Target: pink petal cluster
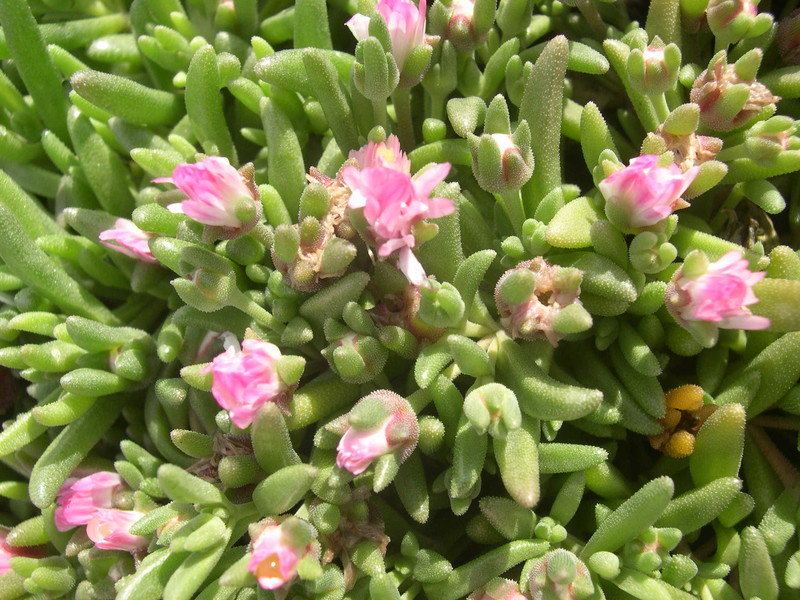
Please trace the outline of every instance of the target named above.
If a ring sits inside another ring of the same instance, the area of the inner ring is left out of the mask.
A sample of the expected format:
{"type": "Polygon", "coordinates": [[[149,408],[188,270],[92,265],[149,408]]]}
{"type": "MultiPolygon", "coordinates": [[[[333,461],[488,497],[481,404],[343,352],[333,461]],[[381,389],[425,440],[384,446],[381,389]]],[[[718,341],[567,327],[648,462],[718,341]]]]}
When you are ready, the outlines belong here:
{"type": "MultiPolygon", "coordinates": [[[[419,5],[415,6],[410,0],[379,0],[376,7],[377,12],[382,16],[387,25],[392,45],[392,53],[398,68],[402,72],[407,57],[415,47],[424,43],[425,39],[426,9],[426,0],[420,0],[419,5]]],[[[345,23],[359,42],[369,37],[369,17],[359,13],[345,23]]]]}
{"type": "Polygon", "coordinates": [[[173,171],[172,177],[155,179],[157,183],[173,183],[189,198],[178,203],[171,204],[166,208],[175,213],[184,214],[194,220],[205,225],[234,229],[250,229],[260,217],[261,205],[254,190],[237,170],[230,163],[226,157],[210,156],[198,163],[193,164],[181,163],[173,171]],[[237,208],[251,206],[257,217],[244,223],[237,215],[237,208]]]}
{"type": "Polygon", "coordinates": [[[94,543],[97,548],[105,550],[119,550],[132,552],[146,549],[149,543],[147,538],[131,534],[129,528],[146,514],[140,512],[108,509],[98,509],[87,523],[87,535],[94,543]]]}
{"type": "Polygon", "coordinates": [[[130,220],[122,218],[115,219],[115,228],[103,231],[99,234],[98,239],[106,246],[114,250],[122,253],[130,257],[144,262],[157,263],[157,261],[149,249],[148,240],[155,235],[143,231],[130,220]]]}
{"type": "Polygon", "coordinates": [[[415,178],[400,170],[383,166],[374,166],[365,168],[347,167],[342,170],[342,178],[352,192],[348,204],[351,209],[362,209],[378,250],[378,257],[384,259],[398,251],[399,267],[413,285],[419,285],[424,282],[426,275],[422,266],[412,251],[416,243],[413,231],[414,224],[426,218],[436,218],[451,214],[455,209],[453,202],[445,198],[429,198],[434,188],[446,178],[450,168],[450,163],[442,163],[431,167],[415,178]]]}
{"type": "Polygon", "coordinates": [[[767,275],[763,272],[753,272],[748,269],[748,262],[739,250],[734,250],[727,253],[717,261],[709,264],[705,273],[693,277],[685,276],[683,266],[674,274],[671,282],[666,291],[666,306],[678,323],[685,326],[688,322],[699,321],[713,323],[720,328],[731,329],[760,330],[770,327],[770,319],[760,316],[754,315],[745,307],[759,302],[751,287],[767,275]]]}
{"type": "Polygon", "coordinates": [[[492,582],[483,588],[472,593],[467,600],[529,600],[528,597],[522,594],[517,583],[513,581],[505,579],[499,579],[492,582]]]}
{"type": "Polygon", "coordinates": [[[351,151],[348,156],[349,159],[355,159],[360,170],[373,167],[384,167],[396,170],[410,175],[411,163],[405,153],[401,149],[399,139],[393,133],[383,142],[375,142],[371,141],[360,149],[351,151]]]}
{"type": "Polygon", "coordinates": [[[97,512],[102,509],[110,509],[114,507],[113,499],[114,493],[123,487],[123,482],[118,474],[111,472],[98,472],[82,478],[67,480],[58,493],[56,501],[57,505],[54,514],[54,520],[57,529],[62,532],[81,525],[86,525],[97,512]]]}
{"type": "Polygon", "coordinates": [[[238,428],[245,428],[251,424],[259,407],[266,402],[278,400],[278,396],[284,391],[284,387],[277,373],[276,363],[281,357],[281,352],[275,344],[253,339],[245,339],[240,350],[237,344],[226,344],[226,351],[216,356],[203,371],[213,373],[212,394],[221,407],[229,411],[231,420],[238,428]]]}
{"type": "Polygon", "coordinates": [[[299,547],[288,540],[280,524],[272,524],[263,529],[256,539],[253,545],[251,558],[248,564],[248,570],[256,575],[259,586],[265,589],[278,589],[293,579],[296,573],[296,567],[299,560],[309,552],[310,546],[299,547]]]}
{"type": "Polygon", "coordinates": [[[393,392],[385,390],[379,390],[359,402],[373,400],[377,397],[384,403],[390,414],[381,423],[369,429],[357,429],[349,424],[337,447],[337,466],[347,470],[355,476],[364,472],[374,460],[391,452],[401,452],[400,463],[408,457],[416,446],[419,432],[416,416],[406,400],[393,392]]]}
{"type": "Polygon", "coordinates": [[[606,213],[610,221],[625,231],[634,231],[660,224],[674,211],[689,205],[680,198],[697,175],[699,168],[694,166],[683,173],[677,165],[671,164],[667,167],[657,165],[659,157],[655,155],[644,155],[631,160],[630,164],[602,180],[597,186],[606,200],[606,213]]]}

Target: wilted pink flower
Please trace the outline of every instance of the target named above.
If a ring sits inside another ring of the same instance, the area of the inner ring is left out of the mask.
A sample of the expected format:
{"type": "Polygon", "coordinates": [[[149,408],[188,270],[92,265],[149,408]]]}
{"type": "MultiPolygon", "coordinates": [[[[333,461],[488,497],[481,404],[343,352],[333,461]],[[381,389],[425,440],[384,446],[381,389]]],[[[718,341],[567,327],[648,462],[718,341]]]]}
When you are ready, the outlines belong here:
{"type": "Polygon", "coordinates": [[[260,218],[262,207],[255,186],[230,164],[227,158],[214,156],[210,156],[198,163],[193,164],[181,163],[173,171],[172,177],[155,179],[157,183],[167,182],[175,185],[189,197],[181,202],[172,204],[167,207],[171,212],[183,214],[202,224],[220,227],[237,232],[245,232],[250,230],[260,218]]]}
{"type": "Polygon", "coordinates": [[[122,253],[132,258],[155,264],[157,261],[149,249],[148,240],[155,234],[144,232],[131,221],[123,218],[119,218],[115,220],[115,228],[103,231],[99,234],[98,238],[105,246],[122,253]]]}
{"type": "Polygon", "coordinates": [[[310,545],[299,545],[292,543],[281,524],[272,524],[265,527],[253,543],[252,554],[247,569],[255,575],[261,588],[267,589],[278,589],[294,578],[296,574],[296,565],[310,550],[310,545]]]}
{"type": "Polygon", "coordinates": [[[251,424],[259,407],[268,401],[278,401],[284,387],[277,373],[276,363],[281,357],[281,353],[277,346],[271,343],[253,339],[245,339],[240,350],[237,343],[225,342],[226,351],[216,356],[203,372],[213,374],[212,394],[221,407],[229,411],[231,420],[238,428],[245,428],[251,424]]]}
{"type": "Polygon", "coordinates": [[[391,452],[400,452],[400,463],[407,458],[416,446],[419,431],[416,416],[408,401],[397,394],[387,390],[378,390],[357,403],[351,412],[359,410],[359,405],[366,403],[377,403],[387,416],[373,427],[365,429],[348,426],[337,447],[338,454],[336,462],[337,466],[348,470],[354,475],[358,475],[365,471],[374,460],[391,452]]]}
{"type": "MultiPolygon", "coordinates": [[[[425,39],[426,7],[426,0],[420,0],[419,5],[415,6],[410,0],[379,0],[376,7],[377,12],[382,16],[387,25],[392,45],[392,54],[399,70],[402,71],[406,60],[411,51],[417,46],[424,43],[425,39]]],[[[346,24],[359,42],[370,36],[368,31],[370,18],[362,14],[355,14],[346,24]]]]}
{"type": "Polygon", "coordinates": [[[625,231],[635,231],[658,225],[673,212],[688,205],[681,197],[698,173],[699,168],[693,167],[682,173],[680,168],[674,164],[664,167],[658,165],[659,156],[654,155],[644,155],[631,160],[630,164],[607,177],[597,185],[606,200],[605,212],[610,221],[616,226],[625,231]]]}
{"type": "Polygon", "coordinates": [[[348,204],[351,209],[362,209],[378,250],[378,257],[384,259],[399,249],[399,267],[412,284],[419,285],[425,280],[425,271],[411,250],[416,243],[413,231],[414,224],[426,218],[435,218],[451,214],[455,209],[453,202],[445,198],[430,198],[431,191],[446,177],[450,167],[450,163],[441,163],[428,169],[413,180],[407,173],[390,168],[379,166],[365,168],[347,167],[342,171],[343,180],[352,191],[348,204]]]}
{"type": "Polygon", "coordinates": [[[704,272],[687,275],[685,269],[687,262],[694,262],[692,255],[688,256],[683,266],[676,271],[666,291],[666,306],[678,323],[685,327],[692,322],[700,321],[715,324],[718,328],[733,329],[760,330],[770,326],[770,319],[754,315],[746,307],[759,301],[752,290],[752,286],[765,278],[765,272],[753,272],[748,269],[748,262],[739,250],[732,250],[715,262],[709,263],[704,272]]]}
{"type": "Polygon", "coordinates": [[[150,542],[147,538],[130,534],[130,527],[144,516],[142,512],[106,509],[100,509],[92,516],[87,525],[87,535],[94,543],[97,548],[105,550],[116,550],[131,551],[144,550],[150,542]]]}
{"type": "Polygon", "coordinates": [[[87,524],[97,511],[103,509],[109,509],[114,507],[113,496],[123,485],[121,477],[117,474],[112,472],[98,472],[77,480],[69,479],[62,487],[58,493],[56,501],[57,505],[54,514],[55,525],[59,531],[66,531],[74,527],[87,524]]]}
{"type": "Polygon", "coordinates": [[[357,160],[359,170],[374,167],[384,167],[392,169],[408,174],[410,174],[411,165],[410,161],[401,149],[399,139],[394,135],[389,135],[386,141],[377,143],[371,141],[367,144],[358,150],[350,152],[348,158],[357,160]]]}

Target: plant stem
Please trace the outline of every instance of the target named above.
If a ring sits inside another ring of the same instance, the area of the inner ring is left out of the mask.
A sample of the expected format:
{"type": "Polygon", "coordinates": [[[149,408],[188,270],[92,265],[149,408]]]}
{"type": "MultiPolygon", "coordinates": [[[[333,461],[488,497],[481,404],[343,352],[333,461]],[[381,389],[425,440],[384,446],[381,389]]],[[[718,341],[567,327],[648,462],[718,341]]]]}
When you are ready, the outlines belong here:
{"type": "Polygon", "coordinates": [[[406,152],[410,152],[415,146],[415,142],[411,110],[411,88],[397,88],[392,95],[393,102],[397,121],[398,135],[401,145],[406,152]]]}

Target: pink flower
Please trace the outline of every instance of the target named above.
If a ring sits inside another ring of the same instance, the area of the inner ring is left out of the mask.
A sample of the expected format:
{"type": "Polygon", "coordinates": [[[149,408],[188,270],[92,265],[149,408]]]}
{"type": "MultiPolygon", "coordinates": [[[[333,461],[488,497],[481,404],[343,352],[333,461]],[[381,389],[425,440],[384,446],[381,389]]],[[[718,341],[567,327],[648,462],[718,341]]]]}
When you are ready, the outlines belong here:
{"type": "MultiPolygon", "coordinates": [[[[387,25],[392,45],[392,53],[398,68],[402,72],[406,59],[413,49],[425,42],[426,0],[420,0],[419,5],[415,6],[410,0],[379,0],[376,7],[377,12],[382,16],[387,25]]],[[[360,41],[370,36],[368,31],[370,18],[362,14],[357,14],[345,23],[351,30],[355,38],[360,41]]]]}
{"type": "Polygon", "coordinates": [[[251,558],[248,564],[248,570],[256,575],[259,585],[264,589],[278,589],[293,579],[296,574],[296,566],[300,559],[310,551],[310,545],[299,545],[292,543],[281,524],[270,524],[265,527],[256,539],[253,545],[251,558]]]}
{"type": "Polygon", "coordinates": [[[123,218],[119,218],[115,220],[115,228],[103,231],[99,234],[98,238],[105,246],[122,253],[132,258],[151,263],[158,263],[149,248],[148,241],[154,234],[144,232],[131,221],[123,218]]]}
{"type": "Polygon", "coordinates": [[[262,207],[254,185],[230,164],[227,158],[211,156],[195,164],[182,163],[173,170],[172,177],[152,180],[158,183],[166,182],[175,184],[189,198],[178,203],[172,204],[167,207],[172,212],[186,215],[196,221],[205,225],[221,227],[238,232],[245,232],[250,230],[260,218],[262,207]]]}
{"type": "Polygon", "coordinates": [[[56,501],[57,505],[54,515],[55,524],[58,530],[63,532],[77,526],[87,524],[97,511],[114,507],[113,499],[114,493],[123,486],[122,480],[118,474],[110,472],[98,472],[77,480],[71,479],[64,484],[58,493],[56,501]]]}
{"type": "Polygon", "coordinates": [[[693,322],[705,322],[713,324],[720,328],[733,329],[760,330],[770,327],[770,319],[754,315],[745,307],[759,302],[751,287],[767,275],[763,272],[751,272],[748,268],[748,262],[739,250],[731,250],[716,262],[708,263],[704,256],[698,251],[687,256],[683,266],[676,271],[666,291],[666,307],[680,325],[686,327],[693,322]],[[687,263],[691,272],[687,274],[687,263]]]}
{"type": "Polygon", "coordinates": [[[610,221],[623,231],[636,231],[661,224],[672,212],[689,205],[680,198],[698,173],[699,168],[693,167],[683,173],[677,165],[671,164],[667,167],[657,166],[659,157],[655,155],[644,155],[631,160],[630,164],[602,180],[597,186],[606,200],[605,212],[610,221]]]}
{"type": "MultiPolygon", "coordinates": [[[[355,427],[349,424],[337,447],[337,466],[345,469],[356,475],[363,473],[375,459],[391,452],[400,452],[399,462],[403,462],[416,446],[418,435],[418,425],[415,413],[407,401],[396,393],[386,390],[378,390],[357,403],[350,413],[365,409],[369,410],[367,405],[374,404],[379,405],[378,409],[389,415],[373,427],[365,429],[355,427]]],[[[371,413],[375,414],[374,407],[371,413]]]]}
{"type": "Polygon", "coordinates": [[[416,244],[412,226],[426,218],[435,218],[451,214],[455,209],[453,202],[445,198],[430,198],[431,191],[446,177],[450,167],[448,162],[431,167],[413,179],[406,173],[382,166],[368,167],[360,170],[355,167],[346,167],[342,172],[343,179],[352,192],[348,204],[351,209],[362,209],[378,250],[378,257],[384,259],[399,250],[399,267],[412,284],[419,285],[425,280],[425,271],[411,250],[416,244]]]}
{"type": "Polygon", "coordinates": [[[366,145],[356,151],[350,151],[348,158],[357,160],[359,170],[374,167],[384,167],[396,170],[403,173],[410,174],[411,165],[410,161],[401,149],[399,139],[394,135],[389,135],[385,142],[376,143],[371,141],[366,145]]]}
{"type": "Polygon", "coordinates": [[[131,526],[143,517],[144,513],[133,511],[106,509],[101,509],[96,511],[87,524],[87,535],[95,544],[97,548],[105,550],[115,550],[132,551],[143,550],[149,545],[149,540],[141,536],[132,535],[129,531],[131,526]]]}
{"type": "Polygon", "coordinates": [[[245,428],[251,424],[259,407],[266,402],[280,400],[279,396],[285,388],[277,374],[276,363],[281,357],[281,352],[275,344],[253,339],[244,339],[241,351],[236,343],[225,342],[226,351],[216,356],[204,370],[213,374],[212,394],[221,407],[229,411],[231,420],[238,428],[245,428]]]}
{"type": "Polygon", "coordinates": [[[519,587],[516,582],[505,579],[497,578],[482,588],[472,593],[467,600],[528,600],[528,598],[520,592],[519,587]]]}

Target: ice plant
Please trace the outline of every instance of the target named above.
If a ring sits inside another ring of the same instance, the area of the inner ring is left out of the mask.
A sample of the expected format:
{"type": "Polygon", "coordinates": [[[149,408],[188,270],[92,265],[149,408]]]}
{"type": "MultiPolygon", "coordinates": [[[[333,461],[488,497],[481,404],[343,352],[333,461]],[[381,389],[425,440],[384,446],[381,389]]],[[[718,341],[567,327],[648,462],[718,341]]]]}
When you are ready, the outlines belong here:
{"type": "Polygon", "coordinates": [[[102,231],[97,238],[106,246],[114,250],[122,253],[132,258],[150,263],[158,263],[149,248],[148,240],[155,235],[143,231],[130,220],[122,218],[116,219],[114,228],[102,231]]]}
{"type": "Polygon", "coordinates": [[[448,215],[455,211],[455,206],[451,199],[430,196],[434,188],[445,179],[450,169],[450,163],[440,163],[429,168],[414,178],[404,172],[384,166],[368,167],[360,170],[351,166],[345,168],[342,173],[343,180],[352,190],[348,205],[351,210],[363,209],[363,216],[367,223],[371,237],[378,251],[378,258],[385,259],[397,251],[400,269],[412,284],[419,285],[425,280],[425,272],[421,264],[412,251],[416,244],[413,226],[427,218],[436,218],[448,215]]]}
{"type": "MultiPolygon", "coordinates": [[[[420,0],[417,6],[410,0],[379,0],[375,10],[382,16],[388,28],[392,47],[392,54],[399,70],[402,72],[407,58],[414,49],[425,42],[426,0],[420,0]]],[[[369,27],[370,17],[359,13],[355,15],[346,23],[357,40],[361,41],[369,37],[369,27]]]]}
{"type": "Polygon", "coordinates": [[[516,582],[507,579],[497,578],[482,588],[477,590],[470,595],[467,600],[528,600],[526,596],[522,594],[516,582]]]}
{"type": "Polygon", "coordinates": [[[668,311],[681,326],[698,335],[705,331],[704,345],[714,341],[708,336],[716,336],[716,328],[754,330],[766,329],[770,324],[770,319],[761,316],[753,315],[747,307],[759,301],[751,288],[767,275],[763,272],[751,272],[740,250],[732,250],[714,262],[709,262],[703,251],[695,250],[687,256],[682,267],[675,272],[666,291],[665,300],[668,311]]]}
{"type": "Polygon", "coordinates": [[[400,396],[387,390],[378,390],[360,401],[351,411],[346,431],[338,443],[336,465],[356,475],[361,474],[379,457],[395,452],[399,457],[398,462],[402,462],[415,448],[419,432],[416,416],[407,401],[400,396]]]}
{"type": "Polygon", "coordinates": [[[9,532],[7,528],[0,527],[0,577],[11,571],[10,559],[17,557],[37,557],[37,552],[29,548],[21,548],[10,546],[6,540],[9,532]]]}
{"type": "Polygon", "coordinates": [[[68,480],[58,493],[54,516],[56,528],[60,531],[65,531],[80,525],[86,525],[99,510],[113,508],[114,504],[113,500],[115,492],[123,487],[122,479],[118,474],[111,472],[98,472],[76,480],[68,480]]]}
{"type": "Polygon", "coordinates": [[[278,523],[269,523],[258,533],[252,545],[252,553],[247,566],[248,570],[255,575],[259,586],[264,589],[272,590],[280,588],[291,582],[296,575],[297,563],[311,551],[311,545],[304,534],[309,525],[300,520],[291,517],[285,521],[278,523]],[[299,527],[298,524],[305,525],[306,528],[299,527]]]}
{"type": "Polygon", "coordinates": [[[130,527],[144,516],[143,512],[107,509],[101,509],[96,511],[87,524],[87,535],[97,548],[104,550],[117,550],[133,552],[143,550],[149,545],[149,539],[129,533],[130,527]]]}
{"type": "Polygon", "coordinates": [[[245,339],[239,349],[239,343],[231,336],[227,336],[225,343],[226,350],[214,358],[211,364],[205,367],[204,372],[213,374],[212,394],[221,407],[229,411],[231,420],[238,428],[245,428],[251,424],[259,407],[266,402],[280,402],[285,388],[278,374],[276,364],[281,357],[281,352],[274,344],[254,339],[245,339]]]}
{"type": "Polygon", "coordinates": [[[688,205],[681,197],[697,175],[699,168],[693,167],[684,172],[676,165],[660,166],[658,155],[644,155],[632,159],[629,165],[608,176],[599,183],[598,187],[606,201],[605,210],[608,219],[623,232],[634,232],[646,229],[663,227],[664,220],[675,211],[688,205]]]}
{"type": "Polygon", "coordinates": [[[183,214],[202,224],[221,228],[226,237],[233,237],[250,230],[260,219],[262,209],[257,190],[251,180],[233,167],[226,157],[210,156],[197,163],[181,163],[174,169],[171,177],[154,179],[158,183],[172,183],[187,196],[186,200],[168,205],[168,209],[173,212],[183,214]]]}

